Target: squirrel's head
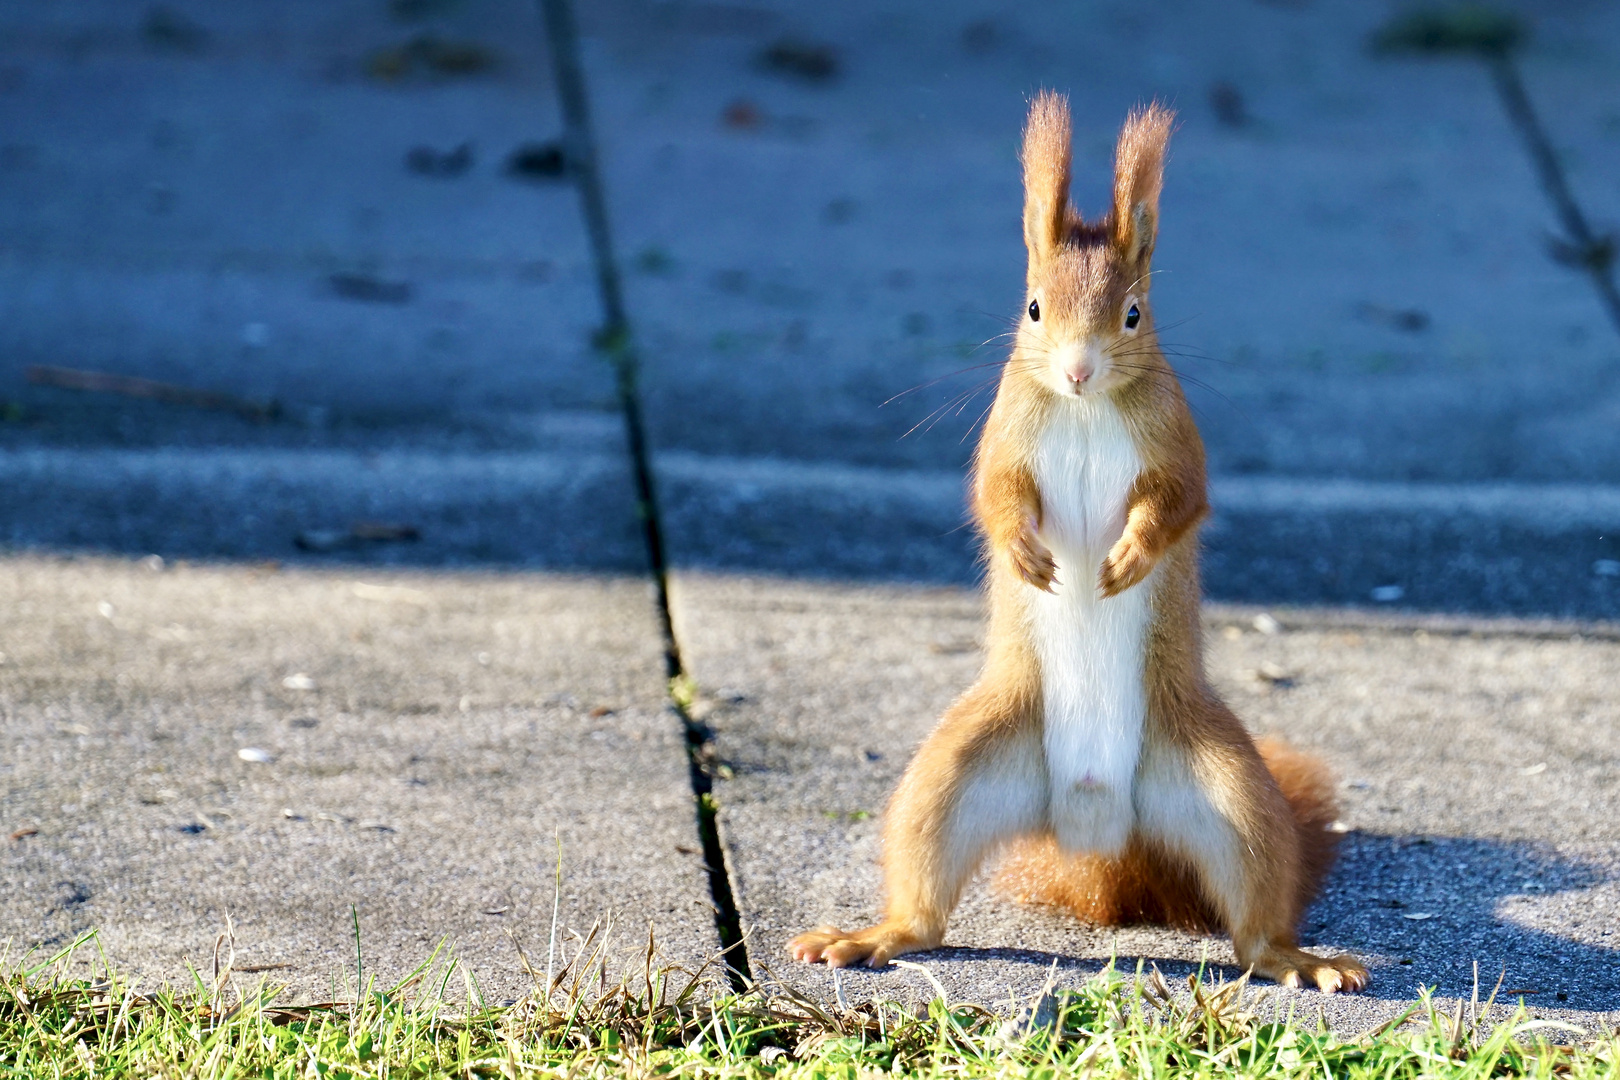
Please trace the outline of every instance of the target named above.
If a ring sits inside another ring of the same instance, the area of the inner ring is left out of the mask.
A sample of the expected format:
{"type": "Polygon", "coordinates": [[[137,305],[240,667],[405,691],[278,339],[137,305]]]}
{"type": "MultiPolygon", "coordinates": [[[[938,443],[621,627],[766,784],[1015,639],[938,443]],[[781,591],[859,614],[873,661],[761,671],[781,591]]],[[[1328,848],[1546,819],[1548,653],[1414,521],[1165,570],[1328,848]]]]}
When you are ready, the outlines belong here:
{"type": "Polygon", "coordinates": [[[1151,345],[1152,317],[1148,302],[1151,257],[1155,243],[1163,166],[1174,113],[1156,103],[1131,111],[1117,144],[1113,205],[1105,219],[1089,225],[1069,203],[1071,167],[1071,121],[1066,97],[1044,90],[1032,102],[1021,151],[1025,185],[1024,235],[1028,252],[1028,294],[1017,337],[1014,368],[1055,393],[1070,397],[1105,392],[1126,384],[1150,369],[1157,352],[1151,345]]]}

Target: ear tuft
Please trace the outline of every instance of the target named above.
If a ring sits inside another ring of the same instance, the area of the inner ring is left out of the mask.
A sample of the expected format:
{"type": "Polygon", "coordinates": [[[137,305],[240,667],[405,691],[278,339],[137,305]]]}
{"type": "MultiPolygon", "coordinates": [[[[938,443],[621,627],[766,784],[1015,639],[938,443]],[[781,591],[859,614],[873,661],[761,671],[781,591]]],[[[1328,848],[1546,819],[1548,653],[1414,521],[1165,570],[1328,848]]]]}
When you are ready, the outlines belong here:
{"type": "Polygon", "coordinates": [[[1128,264],[1145,273],[1156,241],[1158,208],[1168,141],[1174,125],[1174,112],[1153,101],[1146,106],[1133,109],[1126,120],[1117,145],[1113,212],[1111,224],[1111,239],[1128,264]]]}
{"type": "Polygon", "coordinates": [[[1070,183],[1072,126],[1067,98],[1053,91],[1043,89],[1033,100],[1026,125],[1021,159],[1023,164],[1025,189],[1024,234],[1032,269],[1052,256],[1062,241],[1068,224],[1068,195],[1070,183]]]}

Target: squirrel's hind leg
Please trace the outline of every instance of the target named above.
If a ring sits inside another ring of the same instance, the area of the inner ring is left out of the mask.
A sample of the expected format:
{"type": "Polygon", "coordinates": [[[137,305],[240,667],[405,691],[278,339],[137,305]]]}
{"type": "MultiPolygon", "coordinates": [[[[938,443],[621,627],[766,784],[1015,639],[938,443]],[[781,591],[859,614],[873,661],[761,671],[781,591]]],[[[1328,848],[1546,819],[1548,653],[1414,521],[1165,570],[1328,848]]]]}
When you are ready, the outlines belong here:
{"type": "Polygon", "coordinates": [[[1137,778],[1138,827],[1154,845],[1191,867],[1202,891],[1230,933],[1239,966],[1287,986],[1314,985],[1324,992],[1361,991],[1371,981],[1365,966],[1347,954],[1326,959],[1298,949],[1295,929],[1299,915],[1300,875],[1306,872],[1291,809],[1251,743],[1235,739],[1193,748],[1160,746],[1146,753],[1137,778]]]}
{"type": "Polygon", "coordinates": [[[879,924],[849,933],[827,925],[794,938],[788,947],[795,960],[845,966],[863,961],[876,968],[903,953],[934,948],[942,942],[947,921],[964,886],[987,855],[1005,841],[1045,828],[1049,798],[1039,724],[1026,703],[1004,692],[986,691],[981,684],[954,704],[915,755],[888,806],[884,831],[885,917],[879,924]]]}

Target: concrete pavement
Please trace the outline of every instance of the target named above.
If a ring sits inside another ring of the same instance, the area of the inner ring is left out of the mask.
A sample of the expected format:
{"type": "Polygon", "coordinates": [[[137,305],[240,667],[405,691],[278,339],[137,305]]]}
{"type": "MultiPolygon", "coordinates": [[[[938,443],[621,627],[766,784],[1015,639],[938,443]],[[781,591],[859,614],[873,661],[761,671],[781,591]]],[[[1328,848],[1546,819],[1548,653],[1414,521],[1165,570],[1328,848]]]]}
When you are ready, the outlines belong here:
{"type": "MultiPolygon", "coordinates": [[[[1510,623],[1420,621],[1297,610],[1262,612],[1219,605],[1209,610],[1210,672],[1231,703],[1256,732],[1274,732],[1327,758],[1340,777],[1346,839],[1341,863],[1302,926],[1306,946],[1361,954],[1375,974],[1368,996],[1324,999],[1313,992],[1284,992],[1280,1001],[1313,1012],[1323,1003],[1334,1024],[1356,1031],[1392,1017],[1426,985],[1445,998],[1470,996],[1476,961],[1486,996],[1500,973],[1537,1016],[1559,1016],[1590,1027],[1620,1021],[1620,885],[1617,707],[1611,687],[1620,641],[1510,623]]],[[[723,777],[716,789],[733,881],[756,968],[824,998],[834,993],[828,969],[791,963],[784,950],[789,936],[822,923],[863,926],[878,914],[880,813],[914,746],[977,670],[981,612],[975,594],[949,589],[850,587],[687,573],[675,582],[677,624],[693,671],[706,692],[723,777]]],[[[916,956],[956,998],[994,1004],[1039,990],[1056,960],[1061,985],[1082,979],[1114,955],[1128,969],[1141,957],[1182,975],[1205,958],[1235,977],[1227,941],[1146,928],[1101,930],[994,898],[981,884],[970,889],[941,951],[916,956]]],[[[933,996],[916,971],[857,969],[841,974],[845,996],[933,996]]]]}
{"type": "MultiPolygon", "coordinates": [[[[1620,486],[1591,484],[1481,483],[1437,484],[1260,476],[1215,477],[1210,488],[1214,514],[1203,530],[1205,592],[1217,600],[1613,620],[1620,608],[1620,486]]],[[[964,473],[760,459],[717,458],[674,452],[657,456],[671,557],[685,567],[875,581],[974,582],[979,540],[967,523],[964,473]]]]}
{"type": "Polygon", "coordinates": [[[557,914],[562,955],[573,956],[594,922],[612,920],[611,968],[636,967],[651,924],[667,961],[696,966],[717,948],[679,720],[665,708],[660,650],[646,583],[638,578],[392,573],[375,568],[327,573],[244,566],[26,557],[0,561],[6,616],[0,627],[0,835],[0,933],[15,963],[27,949],[46,955],[93,928],[108,959],[152,988],[159,980],[187,983],[186,964],[208,972],[216,936],[233,920],[240,980],[286,982],[305,1000],[352,993],[355,957],[351,904],[358,912],[365,968],[386,987],[447,940],[492,1001],[532,990],[513,941],[544,971],[550,945],[559,840],[563,874],[557,914]]]}
{"type": "MultiPolygon", "coordinates": [[[[1386,9],[1353,3],[1173,5],[1148,17],[1106,5],[1026,4],[1001,12],[970,3],[823,5],[780,0],[727,6],[614,0],[581,13],[614,220],[647,355],[648,415],[662,449],[932,468],[958,467],[978,402],[926,432],[901,435],[983,376],[1022,287],[1016,142],[1027,95],[1041,85],[1071,93],[1078,121],[1077,202],[1100,210],[1113,134],[1130,103],[1161,96],[1182,113],[1166,189],[1155,299],[1195,398],[1216,471],[1411,480],[1609,480],[1620,474],[1612,373],[1620,349],[1586,283],[1545,254],[1549,212],[1484,75],[1466,62],[1381,59],[1366,48],[1386,9]],[[830,51],[831,77],[799,78],[760,59],[779,41],[830,51]],[[884,407],[893,394],[965,372],[884,407]]],[[[5,395],[43,425],[61,418],[62,404],[19,385],[30,362],[102,368],[270,398],[385,429],[482,414],[602,407],[611,387],[585,346],[597,312],[573,194],[565,184],[510,179],[504,162],[519,143],[552,135],[556,121],[537,16],[528,3],[442,4],[418,20],[384,3],[170,4],[156,26],[145,9],[105,0],[78,1],[0,15],[0,107],[9,121],[0,170],[0,369],[5,395]],[[447,151],[472,144],[466,172],[427,176],[407,164],[413,150],[447,151]],[[471,50],[460,69],[398,68],[425,42],[471,50]]],[[[1620,26],[1604,9],[1536,6],[1525,75],[1591,217],[1611,216],[1603,181],[1620,159],[1608,106],[1620,26]]]]}
{"type": "MultiPolygon", "coordinates": [[[[1079,126],[1076,200],[1100,207],[1112,135],[1130,102],[1160,95],[1181,111],[1166,192],[1155,298],[1199,414],[1216,478],[1232,483],[1615,483],[1620,474],[1613,372],[1620,348],[1583,279],[1546,257],[1547,209],[1486,78],[1468,62],[1378,58],[1366,42],[1387,12],[1359,4],[1172,6],[1150,20],[1104,6],[931,4],[714,6],[617,0],[581,12],[614,222],[647,364],[643,385],[653,441],[662,454],[822,469],[854,466],[956,482],[984,396],[928,416],[990,374],[1022,281],[1015,148],[1027,93],[1043,84],[1071,93],[1079,126]],[[779,41],[831,50],[833,75],[806,80],[760,60],[779,41]]],[[[9,120],[0,166],[0,443],[12,449],[207,448],[590,455],[615,436],[610,379],[585,345],[597,313],[574,194],[564,183],[510,177],[505,156],[557,123],[537,16],[526,3],[438,4],[422,19],[387,4],[167,5],[163,18],[103,0],[0,15],[0,109],[9,120]],[[283,402],[285,418],[270,424],[26,385],[33,362],[106,369],[283,402]],[[473,70],[387,72],[423,40],[472,48],[473,70]],[[408,165],[412,151],[473,145],[465,172],[430,176],[408,165]]],[[[1340,511],[1273,500],[1217,521],[1208,568],[1212,596],[1241,602],[1355,604],[1391,584],[1422,609],[1613,619],[1613,583],[1591,567],[1620,559],[1620,532],[1599,523],[1443,515],[1411,505],[1340,511]]],[[[675,476],[664,485],[678,561],[694,566],[965,583],[974,557],[953,496],[859,513],[802,485],[782,498],[675,476]]],[[[139,484],[102,492],[90,463],[23,469],[30,494],[45,471],[68,505],[59,517],[35,521],[37,498],[16,499],[10,543],[205,554],[208,535],[227,537],[219,555],[280,557],[294,532],[346,523],[289,495],[193,529],[139,484]]],[[[1620,25],[1598,8],[1536,9],[1524,70],[1580,199],[1600,222],[1619,149],[1606,105],[1620,25]]],[[[373,552],[399,561],[625,569],[637,563],[630,532],[563,541],[515,495],[433,499],[420,546],[373,552]]],[[[552,481],[544,501],[572,523],[592,521],[596,489],[552,481]]]]}

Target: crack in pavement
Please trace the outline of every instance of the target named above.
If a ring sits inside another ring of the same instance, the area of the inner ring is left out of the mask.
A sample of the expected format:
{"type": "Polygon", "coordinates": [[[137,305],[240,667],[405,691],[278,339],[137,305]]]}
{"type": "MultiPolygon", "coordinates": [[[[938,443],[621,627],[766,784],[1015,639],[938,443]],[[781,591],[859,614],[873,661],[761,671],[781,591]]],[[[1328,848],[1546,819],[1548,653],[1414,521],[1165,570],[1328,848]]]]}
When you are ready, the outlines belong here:
{"type": "Polygon", "coordinates": [[[639,364],[623,299],[596,153],[573,13],[568,0],[540,0],[564,118],[564,162],[581,196],[582,213],[591,242],[604,320],[594,343],[614,369],[617,398],[623,415],[649,569],[653,578],[663,638],[670,707],[682,724],[698,828],[724,962],[732,988],[742,992],[752,977],[719,829],[712,777],[706,765],[711,734],[689,714],[690,679],[685,670],[672,619],[663,531],[637,387],[639,364]]]}

